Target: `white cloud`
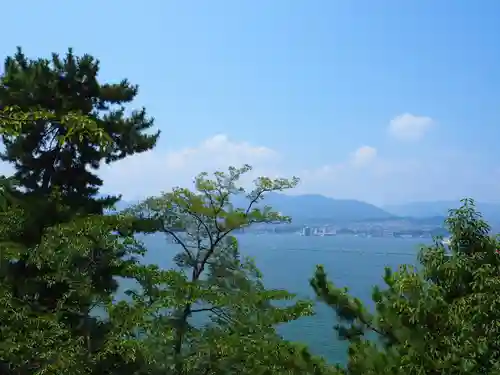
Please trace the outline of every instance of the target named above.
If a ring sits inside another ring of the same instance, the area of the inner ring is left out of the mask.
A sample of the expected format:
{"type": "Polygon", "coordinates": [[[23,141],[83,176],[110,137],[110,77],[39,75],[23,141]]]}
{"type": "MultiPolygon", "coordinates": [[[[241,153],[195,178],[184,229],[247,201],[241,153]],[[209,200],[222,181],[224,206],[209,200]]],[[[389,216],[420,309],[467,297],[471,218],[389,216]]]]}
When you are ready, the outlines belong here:
{"type": "Polygon", "coordinates": [[[422,139],[425,134],[431,129],[435,122],[432,118],[424,116],[416,116],[409,113],[405,113],[395,117],[390,121],[389,128],[389,134],[398,139],[408,141],[416,141],[422,139]]]}
{"type": "MultiPolygon", "coordinates": [[[[422,200],[454,199],[466,196],[472,196],[487,200],[497,200],[500,192],[496,170],[484,165],[481,158],[473,159],[469,154],[453,152],[451,149],[427,150],[409,158],[387,157],[385,151],[371,146],[365,145],[345,154],[344,158],[333,160],[323,159],[324,165],[307,165],[301,171],[283,155],[269,147],[231,139],[227,135],[219,134],[202,141],[198,145],[176,149],[164,149],[158,148],[142,154],[132,156],[101,169],[98,173],[104,181],[103,193],[122,193],[125,199],[132,200],[139,199],[168,190],[175,186],[191,187],[193,179],[197,174],[203,171],[227,170],[228,166],[240,166],[248,163],[255,168],[241,181],[246,185],[258,176],[289,177],[296,175],[302,179],[300,185],[288,193],[293,194],[314,193],[341,199],[358,199],[377,204],[422,200]]],[[[0,172],[8,174],[13,169],[4,163],[0,163],[0,172]]],[[[327,159],[329,153],[323,153],[327,159]]]]}
{"type": "Polygon", "coordinates": [[[268,159],[278,158],[278,153],[269,148],[261,146],[254,146],[244,142],[234,142],[227,137],[227,135],[222,134],[218,134],[204,141],[197,148],[187,148],[179,151],[175,151],[167,153],[165,158],[166,166],[169,168],[179,170],[193,165],[200,166],[202,169],[207,168],[212,169],[213,167],[217,168],[230,162],[238,165],[250,162],[254,162],[259,163],[268,159]]]}
{"type": "Polygon", "coordinates": [[[373,167],[375,162],[377,161],[377,149],[370,146],[363,146],[360,147],[350,154],[350,158],[346,160],[330,164],[324,165],[318,168],[311,167],[313,168],[303,170],[298,174],[304,182],[324,179],[325,177],[330,179],[342,176],[349,172],[362,167],[366,167],[370,165],[373,167]]]}
{"type": "Polygon", "coordinates": [[[381,204],[404,198],[411,200],[417,190],[427,183],[426,179],[422,177],[425,173],[424,164],[417,160],[392,160],[378,156],[376,150],[371,148],[361,148],[351,154],[351,158],[346,161],[303,172],[299,174],[303,181],[293,194],[300,194],[312,192],[340,199],[356,199],[377,204],[381,204]]]}
{"type": "Polygon", "coordinates": [[[355,151],[351,156],[351,161],[352,165],[358,167],[362,167],[368,165],[374,161],[377,156],[377,149],[373,147],[369,146],[362,146],[355,151]]]}
{"type": "Polygon", "coordinates": [[[158,149],[141,154],[132,156],[103,168],[100,174],[104,181],[104,191],[109,192],[121,192],[125,199],[135,199],[169,190],[175,186],[191,186],[194,177],[201,172],[213,172],[217,170],[225,171],[230,166],[240,167],[245,164],[250,164],[254,169],[248,174],[243,182],[246,183],[262,175],[275,177],[279,175],[278,163],[281,159],[279,153],[274,150],[264,146],[257,146],[244,142],[232,141],[227,135],[219,134],[205,140],[196,147],[191,147],[178,150],[162,151],[158,149]]]}
{"type": "MultiPolygon", "coordinates": [[[[342,199],[358,199],[377,204],[415,200],[433,200],[469,196],[478,191],[479,182],[484,182],[484,178],[479,178],[473,166],[464,164],[462,155],[449,155],[441,150],[425,153],[418,157],[402,159],[388,158],[374,147],[365,145],[347,154],[343,160],[334,160],[319,167],[311,165],[300,171],[277,151],[267,147],[234,140],[225,135],[217,135],[200,142],[197,146],[174,150],[162,150],[158,148],[152,151],[127,158],[103,169],[100,174],[104,181],[104,192],[122,193],[125,199],[133,200],[167,191],[176,186],[192,187],[193,177],[203,171],[227,170],[228,166],[239,166],[250,163],[254,168],[242,181],[245,186],[258,176],[289,177],[296,175],[301,178],[301,182],[297,188],[287,192],[291,194],[315,193],[342,199]],[[450,180],[456,181],[464,179],[469,182],[462,184],[449,184],[450,180]]],[[[490,193],[498,189],[495,184],[490,193]]]]}

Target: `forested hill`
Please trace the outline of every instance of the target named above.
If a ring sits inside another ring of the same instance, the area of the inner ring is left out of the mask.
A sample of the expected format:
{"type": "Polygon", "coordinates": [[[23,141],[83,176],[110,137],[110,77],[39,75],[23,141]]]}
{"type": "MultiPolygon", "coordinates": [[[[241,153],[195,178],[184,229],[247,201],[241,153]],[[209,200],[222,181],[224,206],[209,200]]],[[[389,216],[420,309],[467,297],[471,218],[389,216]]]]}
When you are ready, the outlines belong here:
{"type": "MultiPolygon", "coordinates": [[[[460,208],[461,204],[458,200],[456,201],[431,201],[413,202],[405,204],[384,206],[384,209],[392,214],[399,216],[407,216],[417,218],[425,218],[433,216],[440,216],[444,217],[447,216],[450,209],[460,208]]],[[[478,210],[491,225],[498,227],[500,223],[500,203],[475,202],[478,210]]]]}
{"type": "MultiPolygon", "coordinates": [[[[365,202],[354,200],[335,199],[319,195],[289,195],[277,193],[271,193],[266,196],[265,200],[259,203],[259,206],[270,205],[273,209],[281,212],[285,215],[291,216],[294,223],[300,224],[302,223],[325,222],[345,222],[369,220],[382,220],[397,217],[380,208],[365,202]]],[[[244,197],[240,196],[233,199],[233,204],[238,207],[244,206],[247,202],[244,197]]],[[[122,201],[117,204],[117,209],[122,209],[132,204],[131,202],[122,201]]]]}
{"type": "Polygon", "coordinates": [[[395,216],[380,208],[365,202],[354,200],[335,199],[319,195],[289,195],[274,193],[267,196],[264,203],[283,213],[292,217],[295,223],[315,221],[326,221],[339,222],[358,221],[372,219],[387,219],[395,216]]]}

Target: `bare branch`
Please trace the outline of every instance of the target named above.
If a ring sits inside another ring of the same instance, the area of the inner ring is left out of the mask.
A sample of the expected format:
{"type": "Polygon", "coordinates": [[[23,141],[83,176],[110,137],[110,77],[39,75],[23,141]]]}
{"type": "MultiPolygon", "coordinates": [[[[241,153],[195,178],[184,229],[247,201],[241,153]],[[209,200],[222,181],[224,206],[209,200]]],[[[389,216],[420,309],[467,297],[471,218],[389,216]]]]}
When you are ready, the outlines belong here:
{"type": "Polygon", "coordinates": [[[246,215],[248,215],[253,206],[260,198],[265,192],[269,192],[272,190],[270,189],[262,189],[262,190],[258,192],[256,196],[251,200],[245,212],[246,215]]]}
{"type": "Polygon", "coordinates": [[[211,246],[213,243],[213,237],[211,232],[207,224],[203,221],[201,217],[193,212],[189,211],[188,210],[188,214],[195,218],[198,222],[200,224],[203,226],[209,238],[211,246]]]}
{"type": "Polygon", "coordinates": [[[177,244],[180,244],[181,246],[188,256],[190,261],[195,261],[194,257],[190,250],[189,250],[187,245],[181,240],[179,236],[176,235],[173,231],[169,229],[164,225],[163,226],[162,230],[167,234],[168,234],[174,238],[177,244]]]}

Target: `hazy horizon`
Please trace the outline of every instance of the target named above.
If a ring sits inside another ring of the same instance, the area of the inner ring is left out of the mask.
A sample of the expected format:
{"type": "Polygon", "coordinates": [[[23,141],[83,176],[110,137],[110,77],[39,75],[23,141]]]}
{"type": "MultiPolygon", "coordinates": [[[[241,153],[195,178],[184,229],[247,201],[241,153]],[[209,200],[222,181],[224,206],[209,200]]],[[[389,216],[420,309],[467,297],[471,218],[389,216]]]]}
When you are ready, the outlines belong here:
{"type": "MultiPolygon", "coordinates": [[[[326,195],[320,194],[309,193],[303,194],[291,194],[288,192],[281,192],[272,194],[283,194],[293,196],[320,196],[332,199],[339,200],[353,200],[361,202],[370,204],[374,206],[382,209],[390,213],[390,209],[398,208],[406,206],[425,205],[433,205],[440,206],[444,204],[450,204],[459,205],[462,198],[454,200],[453,199],[443,200],[416,201],[412,201],[390,204],[380,205],[365,201],[357,199],[342,198],[330,197],[326,195]]],[[[121,203],[130,204],[134,204],[139,202],[144,199],[145,199],[151,196],[146,196],[135,199],[130,199],[122,198],[121,203]]],[[[476,205],[500,205],[500,201],[485,201],[475,200],[476,205]]],[[[117,193],[110,192],[106,194],[116,195],[120,195],[117,193]]],[[[469,198],[468,196],[463,198],[469,198]]],[[[500,210],[499,213],[500,216],[500,210]]]]}

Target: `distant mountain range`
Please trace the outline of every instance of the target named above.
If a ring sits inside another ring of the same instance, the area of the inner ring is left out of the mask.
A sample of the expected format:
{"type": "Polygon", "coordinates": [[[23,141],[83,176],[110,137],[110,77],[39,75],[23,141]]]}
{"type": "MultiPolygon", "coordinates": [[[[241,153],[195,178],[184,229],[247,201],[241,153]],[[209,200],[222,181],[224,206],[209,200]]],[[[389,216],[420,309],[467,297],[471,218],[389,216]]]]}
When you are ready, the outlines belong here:
{"type": "MultiPolygon", "coordinates": [[[[436,201],[432,202],[428,202],[415,202],[398,205],[391,205],[383,206],[383,209],[389,213],[399,216],[407,216],[417,218],[425,218],[435,216],[440,216],[447,217],[450,209],[460,208],[461,204],[459,201],[436,201]]],[[[490,224],[499,225],[500,223],[500,203],[492,203],[476,202],[476,208],[490,224]]]]}
{"type": "Polygon", "coordinates": [[[306,223],[310,224],[326,222],[342,223],[346,222],[395,218],[394,215],[380,208],[365,202],[354,200],[335,199],[319,195],[288,195],[276,193],[269,193],[264,200],[263,204],[271,206],[274,210],[282,212],[284,215],[291,216],[294,223],[306,223]]]}
{"type": "MultiPolygon", "coordinates": [[[[368,203],[356,200],[335,199],[319,195],[289,195],[278,193],[269,193],[259,206],[269,205],[275,210],[292,217],[294,224],[306,224],[310,225],[326,223],[336,223],[340,224],[363,221],[385,221],[403,218],[416,224],[441,225],[448,214],[449,209],[460,207],[460,202],[454,201],[416,202],[398,205],[388,205],[381,208],[368,203]]],[[[500,227],[500,203],[477,203],[477,207],[488,222],[496,227],[500,227]]],[[[248,204],[245,198],[237,195],[232,203],[237,207],[242,207],[248,204]]],[[[121,210],[135,203],[133,202],[122,201],[117,204],[117,209],[121,210]]]]}
{"type": "MultiPolygon", "coordinates": [[[[320,195],[288,195],[277,193],[268,193],[263,201],[259,202],[258,206],[270,205],[275,210],[292,217],[294,223],[299,224],[305,223],[310,224],[329,222],[332,223],[340,223],[369,220],[387,220],[396,216],[376,206],[363,202],[355,200],[347,200],[330,198],[320,195]]],[[[247,207],[248,201],[242,196],[235,196],[233,202],[236,207],[247,207]]],[[[116,206],[117,210],[122,210],[135,203],[135,202],[120,201],[116,206]]]]}

